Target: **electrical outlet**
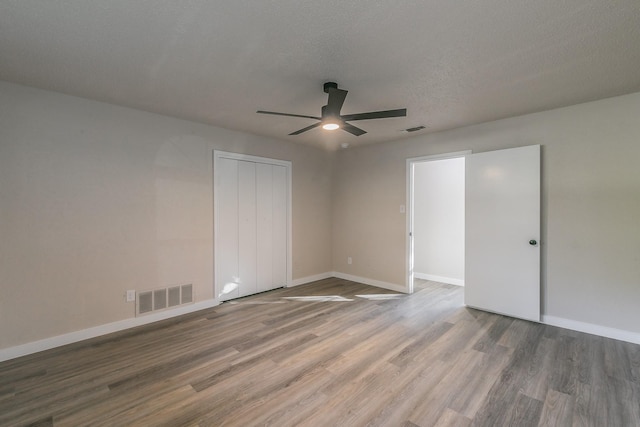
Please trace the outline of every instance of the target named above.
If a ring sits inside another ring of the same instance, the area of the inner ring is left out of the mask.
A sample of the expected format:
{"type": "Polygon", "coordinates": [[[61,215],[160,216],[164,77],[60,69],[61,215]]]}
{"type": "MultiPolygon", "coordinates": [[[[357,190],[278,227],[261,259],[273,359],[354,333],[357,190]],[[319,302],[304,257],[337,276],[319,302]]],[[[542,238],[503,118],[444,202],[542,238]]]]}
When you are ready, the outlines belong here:
{"type": "Polygon", "coordinates": [[[352,257],[348,257],[347,260],[347,262],[350,266],[352,263],[352,257]]]}
{"type": "Polygon", "coordinates": [[[127,290],[126,293],[126,301],[129,302],[134,302],[136,299],[136,295],[135,290],[127,290]]]}

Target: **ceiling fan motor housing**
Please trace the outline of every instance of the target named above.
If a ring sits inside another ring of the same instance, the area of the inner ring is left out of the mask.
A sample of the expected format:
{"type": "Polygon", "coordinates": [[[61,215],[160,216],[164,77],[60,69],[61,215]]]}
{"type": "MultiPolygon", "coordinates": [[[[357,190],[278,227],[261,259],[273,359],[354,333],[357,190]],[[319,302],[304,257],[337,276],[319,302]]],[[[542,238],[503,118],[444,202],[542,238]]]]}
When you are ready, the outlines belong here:
{"type": "Polygon", "coordinates": [[[323,105],[321,111],[321,117],[323,121],[327,120],[328,119],[340,120],[340,116],[333,113],[328,110],[328,105],[323,105]]]}
{"type": "Polygon", "coordinates": [[[338,87],[337,83],[333,82],[327,82],[323,84],[323,89],[325,93],[329,93],[329,91],[331,88],[335,89],[339,88],[338,87]]]}

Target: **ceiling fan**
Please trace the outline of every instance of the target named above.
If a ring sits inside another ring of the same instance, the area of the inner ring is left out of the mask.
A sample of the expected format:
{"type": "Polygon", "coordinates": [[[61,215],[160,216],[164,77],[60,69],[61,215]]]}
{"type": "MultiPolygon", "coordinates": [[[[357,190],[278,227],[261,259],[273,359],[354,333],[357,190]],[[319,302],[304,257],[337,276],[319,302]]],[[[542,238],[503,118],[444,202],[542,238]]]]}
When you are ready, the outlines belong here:
{"type": "Polygon", "coordinates": [[[402,117],[406,116],[406,108],[401,109],[380,111],[345,115],[341,115],[340,112],[348,92],[347,90],[339,89],[337,83],[333,82],[328,82],[324,84],[324,92],[328,94],[328,100],[327,105],[323,106],[320,117],[314,116],[293,114],[259,110],[257,113],[294,117],[309,118],[317,120],[319,122],[288,134],[290,135],[297,135],[320,126],[324,129],[329,130],[334,130],[339,128],[356,136],[364,135],[367,132],[347,122],[351,121],[377,119],[383,118],[402,117]]]}

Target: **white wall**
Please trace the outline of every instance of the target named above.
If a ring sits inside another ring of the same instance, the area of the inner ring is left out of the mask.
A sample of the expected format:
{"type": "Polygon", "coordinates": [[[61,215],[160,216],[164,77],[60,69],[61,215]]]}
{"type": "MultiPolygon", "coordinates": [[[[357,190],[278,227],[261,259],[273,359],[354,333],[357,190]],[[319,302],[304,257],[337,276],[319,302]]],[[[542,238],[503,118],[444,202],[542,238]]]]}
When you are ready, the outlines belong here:
{"type": "Polygon", "coordinates": [[[409,139],[339,151],[334,165],[333,214],[333,266],[336,271],[405,286],[406,219],[397,206],[406,203],[406,158],[470,150],[479,152],[537,144],[542,144],[542,232],[541,245],[543,314],[548,317],[640,333],[640,166],[640,93],[628,95],[437,133],[419,136],[409,139]],[[346,256],[353,256],[353,265],[346,265],[346,256]]]}
{"type": "Polygon", "coordinates": [[[464,285],[465,197],[465,159],[461,158],[434,160],[416,163],[414,167],[414,225],[413,229],[414,245],[414,273],[416,277],[451,284],[464,285]]]}
{"type": "Polygon", "coordinates": [[[293,161],[293,279],[331,271],[330,220],[331,154],[314,148],[222,129],[135,110],[0,82],[0,349],[132,318],[135,304],[124,302],[123,296],[126,289],[141,290],[192,282],[197,302],[213,299],[213,198],[212,151],[217,149],[293,161]]]}

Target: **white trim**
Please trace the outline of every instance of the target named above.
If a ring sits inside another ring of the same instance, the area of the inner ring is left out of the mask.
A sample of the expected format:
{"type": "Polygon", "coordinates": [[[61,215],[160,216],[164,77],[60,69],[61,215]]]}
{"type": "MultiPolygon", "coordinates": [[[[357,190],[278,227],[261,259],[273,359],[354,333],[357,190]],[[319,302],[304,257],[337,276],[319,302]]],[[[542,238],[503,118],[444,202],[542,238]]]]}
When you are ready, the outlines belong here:
{"type": "Polygon", "coordinates": [[[291,161],[262,157],[244,154],[238,153],[229,152],[218,150],[214,150],[214,158],[225,158],[235,160],[246,161],[258,163],[263,163],[282,166],[287,167],[291,167],[291,161]]]}
{"type": "Polygon", "coordinates": [[[440,160],[463,157],[472,154],[472,149],[463,151],[433,155],[415,157],[406,159],[406,226],[406,264],[405,287],[405,292],[410,294],[413,293],[413,280],[416,274],[413,272],[414,262],[413,240],[412,231],[412,227],[414,223],[413,201],[414,181],[414,167],[416,163],[428,161],[440,160]]]}
{"type": "Polygon", "coordinates": [[[434,275],[423,273],[414,272],[414,278],[438,282],[448,284],[459,286],[464,286],[464,280],[462,279],[451,278],[447,277],[434,275]]]}
{"type": "Polygon", "coordinates": [[[413,207],[414,201],[412,196],[413,192],[413,186],[414,166],[413,159],[406,159],[406,202],[405,236],[406,240],[405,267],[405,286],[407,294],[412,294],[414,291],[414,274],[413,270],[414,264],[414,254],[412,230],[413,222],[413,207]]]}
{"type": "Polygon", "coordinates": [[[403,293],[407,293],[407,290],[404,286],[392,283],[377,280],[343,273],[337,272],[333,272],[331,276],[338,278],[352,281],[368,285],[391,290],[403,293]]]}
{"type": "Polygon", "coordinates": [[[430,161],[450,159],[462,157],[466,157],[467,155],[472,154],[472,150],[466,150],[462,151],[440,154],[423,156],[410,158],[407,159],[407,162],[417,163],[421,162],[430,161]]]}
{"type": "Polygon", "coordinates": [[[293,194],[292,185],[292,162],[287,161],[285,167],[287,175],[287,246],[287,275],[285,287],[287,287],[292,281],[293,271],[292,267],[293,261],[292,263],[293,233],[292,224],[293,220],[292,201],[293,194]]]}
{"type": "Polygon", "coordinates": [[[327,272],[305,277],[300,278],[292,280],[288,286],[289,287],[293,287],[313,282],[333,277],[333,272],[327,272]]]}
{"type": "Polygon", "coordinates": [[[613,328],[574,320],[547,315],[541,315],[542,323],[549,325],[600,336],[628,342],[636,344],[640,344],[640,333],[613,328]]]}
{"type": "Polygon", "coordinates": [[[144,325],[217,306],[219,302],[213,299],[203,301],[167,311],[164,311],[143,316],[118,321],[82,330],[48,338],[0,350],[0,362],[35,353],[78,342],[108,334],[144,325]]]}

